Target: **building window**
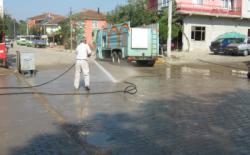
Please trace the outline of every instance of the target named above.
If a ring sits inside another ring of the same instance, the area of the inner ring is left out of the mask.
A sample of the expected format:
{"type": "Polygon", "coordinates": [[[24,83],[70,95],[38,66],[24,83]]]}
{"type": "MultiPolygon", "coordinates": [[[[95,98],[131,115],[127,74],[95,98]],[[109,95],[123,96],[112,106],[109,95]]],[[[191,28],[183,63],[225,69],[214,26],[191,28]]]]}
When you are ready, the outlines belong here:
{"type": "Polygon", "coordinates": [[[164,7],[168,6],[168,1],[166,0],[162,0],[162,2],[161,6],[164,7]]]}
{"type": "Polygon", "coordinates": [[[197,41],[205,41],[205,27],[202,27],[192,26],[191,35],[191,39],[197,41]]]}
{"type": "Polygon", "coordinates": [[[98,28],[98,21],[96,20],[92,20],[92,28],[98,28]]]}
{"type": "Polygon", "coordinates": [[[223,8],[226,8],[232,10],[234,5],[234,0],[222,0],[222,4],[223,8]]]}
{"type": "Polygon", "coordinates": [[[248,0],[248,4],[247,5],[248,11],[250,11],[250,0],[248,0]]]}
{"type": "Polygon", "coordinates": [[[203,0],[193,0],[193,4],[202,5],[203,5],[203,0]]]}

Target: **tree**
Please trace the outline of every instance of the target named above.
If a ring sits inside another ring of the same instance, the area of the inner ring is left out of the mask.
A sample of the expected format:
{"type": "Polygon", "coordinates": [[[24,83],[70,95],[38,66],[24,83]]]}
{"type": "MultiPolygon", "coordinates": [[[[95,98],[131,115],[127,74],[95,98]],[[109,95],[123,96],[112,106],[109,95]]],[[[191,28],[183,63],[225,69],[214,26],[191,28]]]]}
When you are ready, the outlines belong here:
{"type": "Polygon", "coordinates": [[[70,19],[68,18],[59,23],[61,29],[57,32],[59,36],[61,36],[62,41],[65,46],[66,49],[69,49],[70,47],[70,28],[71,30],[70,25],[70,19]]]}
{"type": "Polygon", "coordinates": [[[22,35],[26,35],[27,33],[27,22],[23,20],[20,20],[17,25],[17,34],[22,35]]]}
{"type": "MultiPolygon", "coordinates": [[[[168,22],[168,10],[166,9],[162,11],[162,15],[160,15],[159,25],[160,39],[160,44],[161,42],[163,44],[167,42],[168,32],[168,26],[167,28],[168,22]]],[[[180,31],[182,31],[182,26],[179,21],[180,21],[180,18],[177,14],[176,16],[175,10],[175,6],[173,6],[172,29],[172,38],[174,38],[178,37],[180,31]]]]}
{"type": "Polygon", "coordinates": [[[15,37],[14,36],[14,28],[15,24],[17,24],[15,20],[8,14],[4,14],[4,17],[0,19],[1,26],[1,30],[4,31],[5,35],[11,38],[15,37]]]}
{"type": "Polygon", "coordinates": [[[29,31],[30,34],[35,35],[41,35],[41,33],[40,26],[36,25],[35,25],[31,27],[29,31]]]}
{"type": "MultiPolygon", "coordinates": [[[[168,27],[167,29],[168,21],[168,10],[166,9],[161,12],[157,10],[148,10],[144,8],[146,8],[147,0],[129,0],[127,5],[122,6],[118,6],[112,11],[107,14],[107,18],[108,22],[113,23],[122,23],[126,21],[130,21],[132,27],[140,26],[146,24],[156,23],[159,22],[160,33],[160,43],[166,43],[168,34],[168,27]]],[[[173,15],[172,34],[172,38],[174,38],[178,37],[179,32],[182,30],[182,26],[179,21],[181,20],[180,16],[176,14],[176,6],[174,2],[173,7],[173,15]]]]}
{"type": "Polygon", "coordinates": [[[145,25],[153,23],[155,23],[159,20],[158,19],[157,11],[145,9],[146,1],[144,0],[138,0],[136,1],[129,1],[127,5],[121,6],[117,6],[114,10],[107,14],[107,18],[108,22],[113,23],[122,23],[128,21],[130,21],[132,27],[140,26],[145,24],[145,25]]]}

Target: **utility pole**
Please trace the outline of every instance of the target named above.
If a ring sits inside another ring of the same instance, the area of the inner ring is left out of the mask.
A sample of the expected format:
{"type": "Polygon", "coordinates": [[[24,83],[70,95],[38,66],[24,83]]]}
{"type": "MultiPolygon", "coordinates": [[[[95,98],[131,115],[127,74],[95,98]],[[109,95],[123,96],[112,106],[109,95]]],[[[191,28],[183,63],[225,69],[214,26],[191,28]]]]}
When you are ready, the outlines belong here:
{"type": "Polygon", "coordinates": [[[13,38],[15,41],[16,28],[16,20],[14,18],[14,27],[13,38]]]}
{"type": "Polygon", "coordinates": [[[167,57],[171,58],[171,42],[172,38],[171,40],[172,36],[171,38],[172,34],[171,36],[172,30],[172,0],[169,0],[168,3],[168,32],[167,47],[167,57]]]}
{"type": "Polygon", "coordinates": [[[73,42],[72,37],[72,9],[70,6],[70,51],[72,54],[72,46],[73,42]]]}
{"type": "Polygon", "coordinates": [[[26,24],[27,28],[26,26],[26,35],[30,35],[29,34],[28,21],[26,24]]]}

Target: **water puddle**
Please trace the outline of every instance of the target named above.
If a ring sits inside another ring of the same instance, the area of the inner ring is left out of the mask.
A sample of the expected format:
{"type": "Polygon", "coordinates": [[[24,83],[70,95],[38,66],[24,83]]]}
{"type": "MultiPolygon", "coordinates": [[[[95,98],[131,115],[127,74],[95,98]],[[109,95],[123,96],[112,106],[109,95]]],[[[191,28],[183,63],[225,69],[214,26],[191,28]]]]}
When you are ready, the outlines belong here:
{"type": "Polygon", "coordinates": [[[84,141],[90,144],[99,146],[104,147],[108,144],[107,143],[108,139],[110,139],[110,136],[107,134],[103,132],[92,132],[84,131],[80,131],[79,134],[80,138],[84,141]]]}
{"type": "Polygon", "coordinates": [[[247,78],[248,71],[240,70],[232,70],[232,76],[235,76],[241,78],[247,78]]]}
{"type": "Polygon", "coordinates": [[[208,69],[200,69],[188,67],[185,66],[181,68],[181,72],[183,73],[196,74],[202,75],[205,76],[209,76],[210,74],[210,70],[208,69]]]}

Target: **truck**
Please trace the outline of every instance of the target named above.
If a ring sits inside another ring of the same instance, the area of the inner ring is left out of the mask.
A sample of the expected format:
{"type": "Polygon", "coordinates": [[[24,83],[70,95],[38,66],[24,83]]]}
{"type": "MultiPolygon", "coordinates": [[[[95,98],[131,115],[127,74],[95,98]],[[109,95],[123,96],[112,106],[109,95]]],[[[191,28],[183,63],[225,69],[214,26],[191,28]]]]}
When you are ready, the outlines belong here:
{"type": "Polygon", "coordinates": [[[5,41],[5,35],[3,31],[1,31],[0,36],[0,61],[2,66],[7,67],[8,67],[7,62],[7,57],[8,49],[6,48],[5,41]]]}
{"type": "Polygon", "coordinates": [[[37,47],[44,48],[47,46],[47,36],[46,35],[43,35],[39,36],[35,36],[34,40],[33,41],[33,47],[37,47]]]}
{"type": "Polygon", "coordinates": [[[130,22],[126,22],[121,24],[111,25],[105,28],[98,30],[96,36],[96,59],[101,60],[107,59],[111,59],[112,63],[119,63],[123,60],[130,62],[135,61],[137,64],[144,65],[154,66],[155,62],[157,59],[159,52],[159,25],[158,23],[145,26],[137,27],[130,27],[130,22]]]}
{"type": "Polygon", "coordinates": [[[233,41],[235,42],[231,42],[224,50],[225,54],[232,55],[241,55],[246,56],[250,54],[250,37],[246,37],[244,38],[240,38],[236,40],[233,41]]]}

